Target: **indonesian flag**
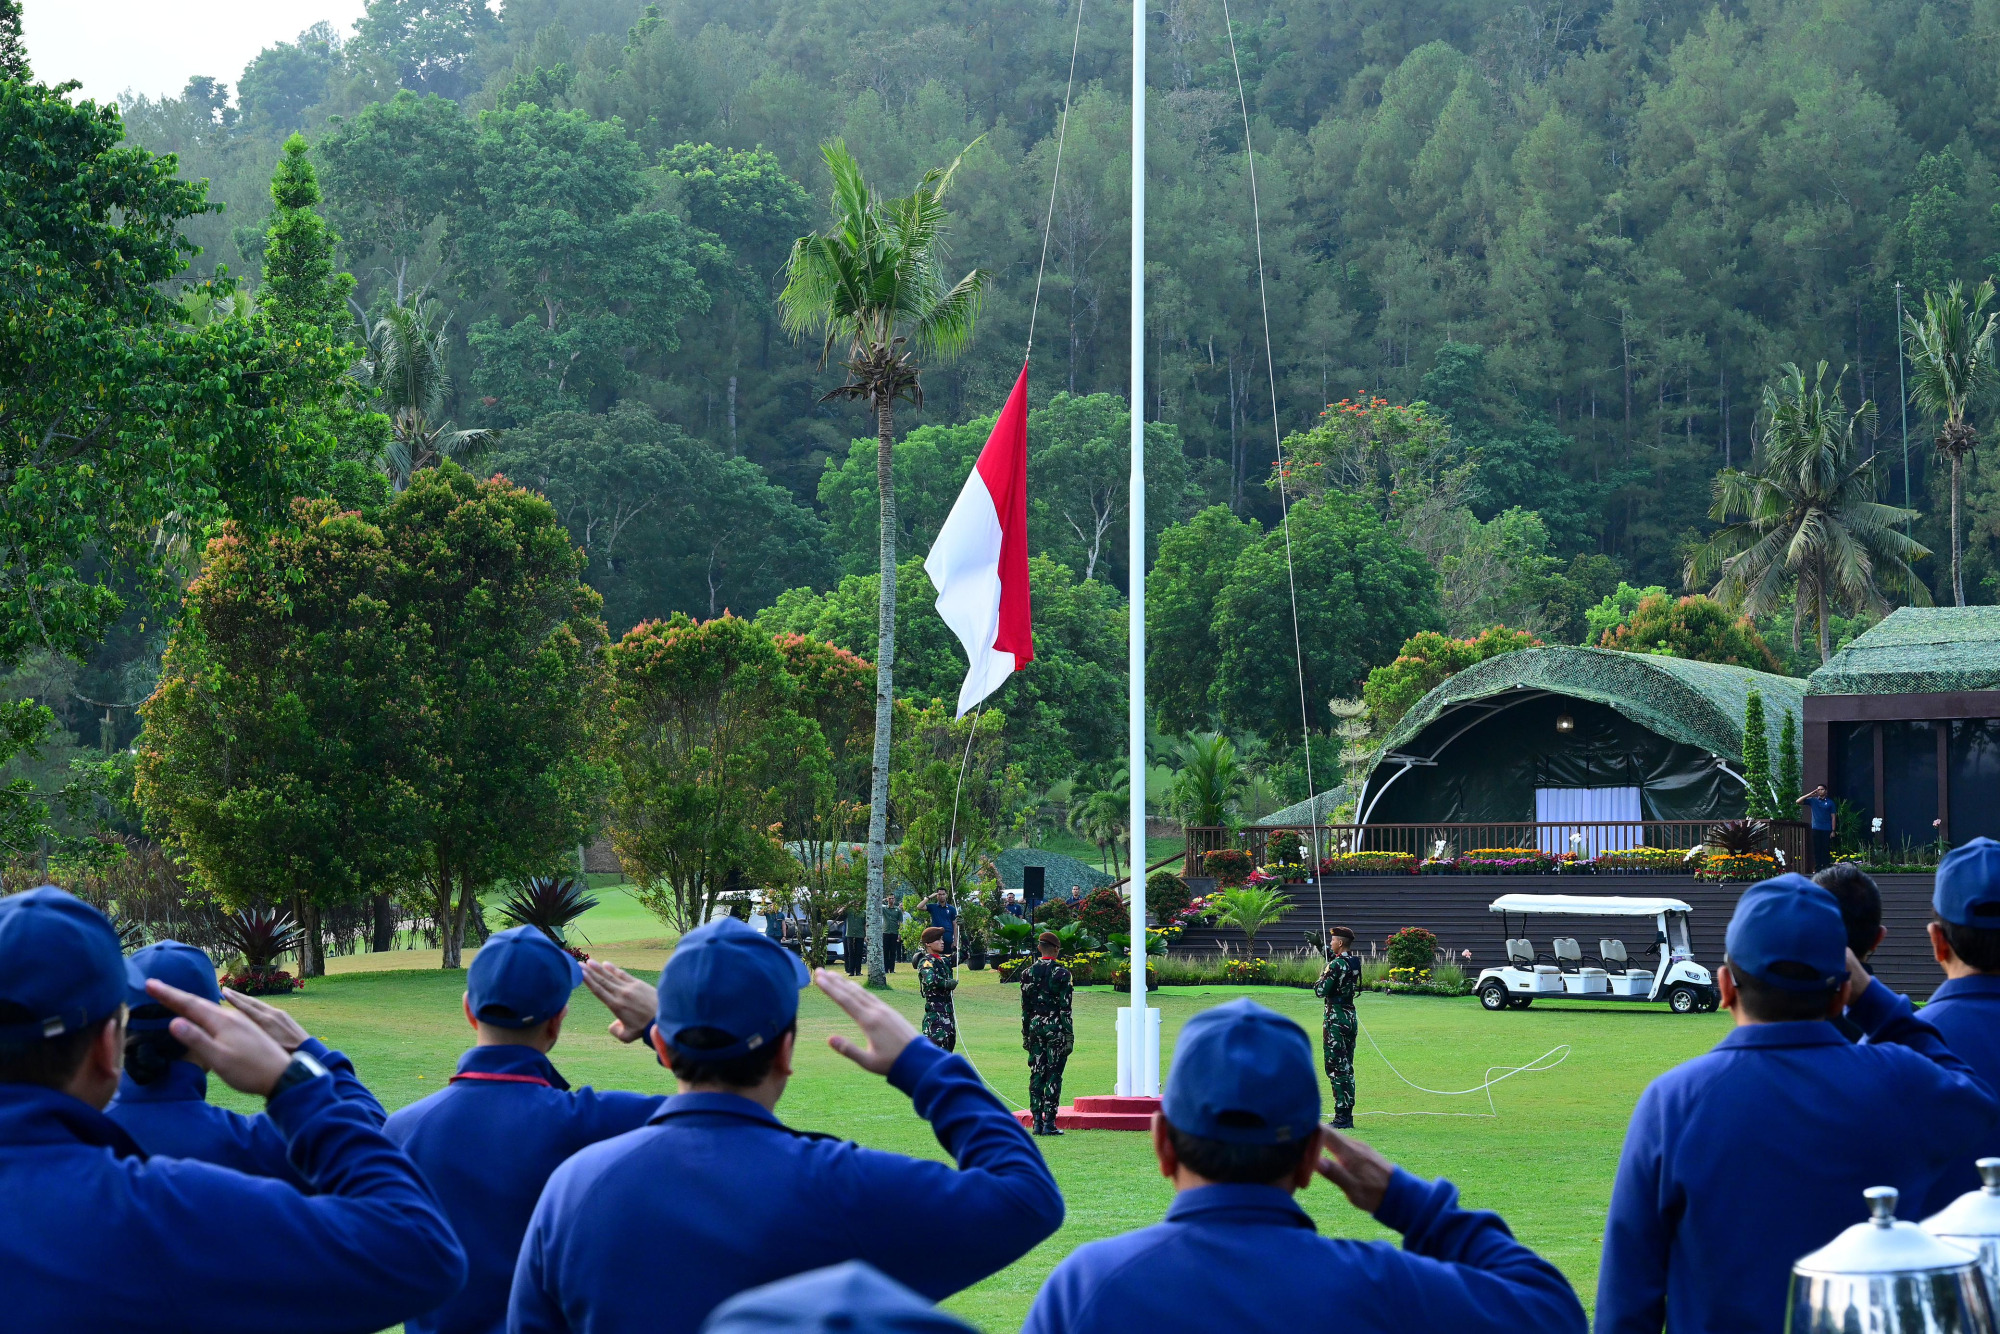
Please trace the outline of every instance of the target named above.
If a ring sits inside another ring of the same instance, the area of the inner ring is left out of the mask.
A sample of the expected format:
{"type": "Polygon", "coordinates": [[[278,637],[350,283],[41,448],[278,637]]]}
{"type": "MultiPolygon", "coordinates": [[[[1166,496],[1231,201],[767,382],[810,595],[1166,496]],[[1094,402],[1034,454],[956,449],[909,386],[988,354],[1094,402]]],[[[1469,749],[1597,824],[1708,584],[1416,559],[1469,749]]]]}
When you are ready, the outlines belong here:
{"type": "Polygon", "coordinates": [[[926,559],[924,567],[938,593],[935,609],[963,644],[970,666],[959,693],[957,716],[961,717],[999,688],[1010,674],[1033,659],[1026,517],[1026,390],[1028,369],[1025,361],[1016,383],[976,463],[926,559]]]}

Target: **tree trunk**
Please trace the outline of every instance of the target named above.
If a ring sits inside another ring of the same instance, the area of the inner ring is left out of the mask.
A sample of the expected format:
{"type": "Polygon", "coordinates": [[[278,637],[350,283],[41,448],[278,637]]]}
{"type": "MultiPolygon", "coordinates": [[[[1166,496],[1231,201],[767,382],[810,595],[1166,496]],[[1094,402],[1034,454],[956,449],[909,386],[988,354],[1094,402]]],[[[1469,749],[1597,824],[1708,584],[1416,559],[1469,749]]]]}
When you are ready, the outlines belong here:
{"type": "Polygon", "coordinates": [[[433,907],[441,948],[441,967],[445,969],[461,968],[460,934],[462,923],[455,913],[453,876],[444,852],[441,848],[437,854],[437,863],[433,885],[433,907]]]}
{"type": "Polygon", "coordinates": [[[1829,628],[1828,618],[1829,612],[1825,589],[1823,582],[1815,592],[1818,647],[1823,666],[1830,657],[1829,628]]]}
{"type": "Polygon", "coordinates": [[[895,640],[896,555],[896,508],[893,477],[893,400],[878,399],[878,486],[880,505],[880,572],[875,721],[867,861],[867,986],[886,988],[886,961],[884,957],[886,836],[893,701],[893,667],[895,640]]]}
{"type": "Polygon", "coordinates": [[[395,938],[398,916],[393,896],[385,892],[373,896],[372,907],[373,916],[371,938],[371,952],[385,952],[395,949],[395,938]]]}
{"type": "Polygon", "coordinates": [[[1966,606],[1962,580],[1960,516],[1962,457],[1955,452],[1951,459],[1951,564],[1953,593],[1956,607],[1966,606]]]}
{"type": "Polygon", "coordinates": [[[324,975],[324,953],[320,933],[320,911],[307,893],[300,891],[294,895],[294,916],[301,931],[301,942],[297,953],[300,978],[316,978],[324,975]]]}

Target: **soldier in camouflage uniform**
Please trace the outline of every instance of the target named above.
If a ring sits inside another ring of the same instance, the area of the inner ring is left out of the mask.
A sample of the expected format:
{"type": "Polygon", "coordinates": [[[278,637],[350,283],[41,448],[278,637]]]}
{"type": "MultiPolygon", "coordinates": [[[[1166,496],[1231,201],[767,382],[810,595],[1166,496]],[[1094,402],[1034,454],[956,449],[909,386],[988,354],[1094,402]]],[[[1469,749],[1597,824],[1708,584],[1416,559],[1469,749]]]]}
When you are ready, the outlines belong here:
{"type": "Polygon", "coordinates": [[[1035,1135],[1063,1135],[1056,1123],[1064,1068],[1074,1045],[1072,1017],[1073,976],[1056,958],[1061,944],[1055,933],[1044,931],[1036,941],[1041,957],[1021,972],[1023,1037],[1030,1065],[1029,1096],[1035,1135]]]}
{"type": "Polygon", "coordinates": [[[915,963],[924,1009],[922,1028],[923,1035],[948,1052],[956,1050],[956,1026],[951,994],[958,984],[950,961],[944,957],[944,931],[938,927],[929,927],[922,932],[922,948],[915,963]]]}
{"type": "Polygon", "coordinates": [[[1313,990],[1324,1002],[1323,1050],[1326,1072],[1331,1085],[1335,1111],[1334,1128],[1352,1129],[1356,1092],[1353,1060],[1358,1024],[1355,1006],[1361,982],[1361,961],[1349,952],[1355,934],[1348,927],[1336,926],[1328,929],[1326,965],[1313,990]]]}

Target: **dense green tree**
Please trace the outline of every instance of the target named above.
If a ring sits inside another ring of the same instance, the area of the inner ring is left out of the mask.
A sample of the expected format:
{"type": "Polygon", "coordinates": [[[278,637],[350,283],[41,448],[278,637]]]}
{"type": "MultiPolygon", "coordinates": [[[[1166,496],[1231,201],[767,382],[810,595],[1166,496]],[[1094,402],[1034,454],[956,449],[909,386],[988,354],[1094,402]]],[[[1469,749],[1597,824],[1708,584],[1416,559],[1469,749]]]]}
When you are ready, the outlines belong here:
{"type": "Polygon", "coordinates": [[[631,358],[675,351],[682,320],[705,311],[711,302],[695,270],[696,250],[710,240],[664,209],[650,208],[639,149],[614,125],[591,121],[586,115],[527,104],[482,114],[475,149],[474,194],[450,215],[448,233],[471,272],[495,275],[507,293],[513,314],[488,316],[470,328],[468,338],[481,359],[479,382],[507,416],[521,421],[551,410],[602,405],[629,379],[631,358]]]}
{"type": "Polygon", "coordinates": [[[1424,695],[1448,678],[1485,659],[1539,645],[1541,641],[1528,632],[1497,625],[1471,637],[1456,639],[1431,631],[1422,631],[1405,640],[1393,661],[1370,670],[1360,696],[1366,702],[1368,725],[1377,736],[1385,736],[1424,695]]]}
{"type": "Polygon", "coordinates": [[[1321,717],[1300,718],[1301,675],[1309,708],[1332,697],[1355,695],[1371,666],[1393,659],[1398,646],[1413,633],[1436,622],[1436,578],[1421,557],[1400,542],[1367,505],[1337,492],[1292,507],[1288,563],[1285,533],[1272,531],[1245,548],[1217,596],[1213,629],[1220,656],[1211,695],[1221,721],[1268,737],[1320,730],[1321,717]],[[1295,650],[1291,573],[1296,572],[1298,641],[1305,652],[1301,663],[1295,650]]]}
{"type": "Polygon", "coordinates": [[[637,884],[635,896],[667,924],[682,932],[709,920],[720,893],[735,874],[762,885],[788,861],[769,827],[782,810],[780,789],[802,750],[813,769],[825,766],[825,744],[816,723],[803,724],[793,707],[796,688],[772,639],[746,620],[728,615],[700,623],[679,613],[634,627],[609,652],[615,719],[608,744],[620,778],[611,806],[611,832],[621,863],[637,884]]]}
{"type": "Polygon", "coordinates": [[[392,271],[391,304],[407,303],[418,287],[411,266],[425,254],[429,232],[448,211],[464,205],[473,191],[475,130],[455,103],[438,96],[421,97],[404,90],[385,102],[371,103],[349,119],[335,117],[317,150],[325,166],[330,218],[345,239],[349,253],[357,262],[381,254],[392,271]]]}
{"type": "Polygon", "coordinates": [[[417,819],[403,744],[424,726],[408,689],[411,664],[395,604],[395,570],[382,530],[324,500],[295,507],[293,531],[258,536],[231,524],[209,544],[201,574],[189,588],[165,654],[159,686],[143,707],[145,727],[135,760],[134,793],[150,831],[179,855],[200,886],[233,906],[286,903],[305,932],[301,976],[323,973],[321,912],[418,873],[407,842],[417,819]]]}
{"type": "Polygon", "coordinates": [[[1776,674],[1783,671],[1782,665],[1746,615],[1734,615],[1713,599],[1700,594],[1674,599],[1660,592],[1644,598],[1627,620],[1604,633],[1599,646],[1622,651],[1648,653],[1745,667],[1776,674]]]}
{"type": "Polygon", "coordinates": [[[246,128],[258,131],[288,132],[305,128],[309,112],[326,100],[341,66],[340,40],[331,25],[321,22],[301,33],[295,41],[266,48],[245,67],[238,85],[238,98],[246,128]]]}
{"type": "Polygon", "coordinates": [[[21,33],[21,0],[0,0],[0,77],[27,81],[32,75],[21,33]]]}
{"type": "Polygon", "coordinates": [[[497,17],[483,0],[370,0],[356,27],[349,59],[388,86],[458,98],[475,89],[474,60],[478,43],[498,26],[497,17]]]}
{"type": "Polygon", "coordinates": [[[1157,556],[1147,576],[1148,695],[1162,726],[1172,731],[1192,731],[1206,726],[1215,715],[1213,689],[1222,652],[1215,630],[1217,602],[1243,551],[1260,537],[1261,529],[1255,520],[1239,520],[1225,507],[1217,504],[1162,532],[1157,556]]]}
{"type": "Polygon", "coordinates": [[[831,574],[822,523],[746,459],[726,457],[637,403],[625,402],[605,414],[553,413],[509,432],[488,465],[547,496],[589,561],[587,578],[604,595],[611,624],[624,627],[679,611],[712,620],[732,607],[751,612],[768,605],[786,588],[822,582],[831,574]]]}

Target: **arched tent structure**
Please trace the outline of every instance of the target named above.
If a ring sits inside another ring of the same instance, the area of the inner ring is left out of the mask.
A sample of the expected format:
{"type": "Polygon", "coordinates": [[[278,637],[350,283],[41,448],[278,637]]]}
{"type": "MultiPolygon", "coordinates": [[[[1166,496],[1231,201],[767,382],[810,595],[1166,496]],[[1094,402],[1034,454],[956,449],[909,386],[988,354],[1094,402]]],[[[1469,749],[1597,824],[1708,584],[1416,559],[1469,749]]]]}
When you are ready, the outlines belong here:
{"type": "Polygon", "coordinates": [[[1359,794],[1354,817],[1362,824],[1470,824],[1513,821],[1701,821],[1740,817],[1744,812],[1742,741],[1746,701],[1754,688],[1763,698],[1773,762],[1788,712],[1795,730],[1803,717],[1803,681],[1739,667],[1586,647],[1547,646],[1492,657],[1452,677],[1425,695],[1393,729],[1359,794]]]}

